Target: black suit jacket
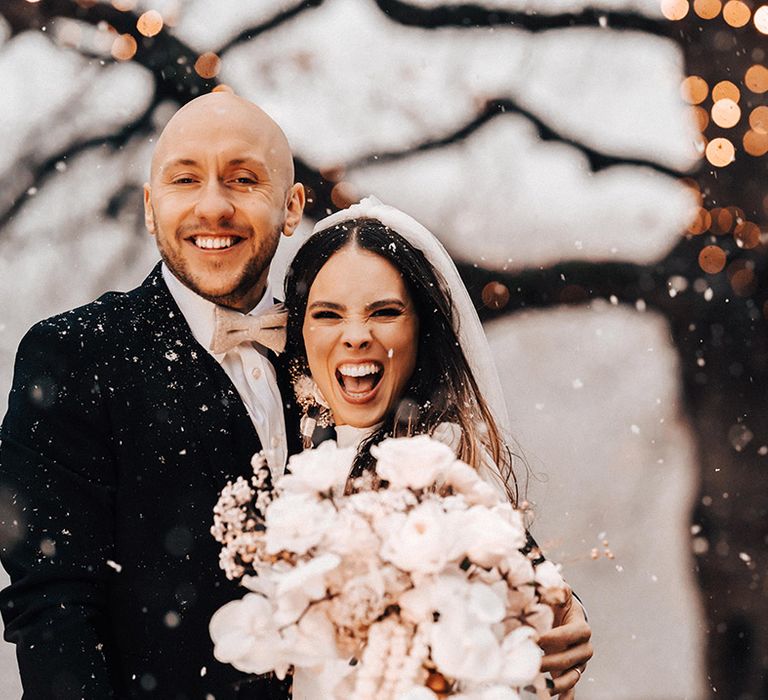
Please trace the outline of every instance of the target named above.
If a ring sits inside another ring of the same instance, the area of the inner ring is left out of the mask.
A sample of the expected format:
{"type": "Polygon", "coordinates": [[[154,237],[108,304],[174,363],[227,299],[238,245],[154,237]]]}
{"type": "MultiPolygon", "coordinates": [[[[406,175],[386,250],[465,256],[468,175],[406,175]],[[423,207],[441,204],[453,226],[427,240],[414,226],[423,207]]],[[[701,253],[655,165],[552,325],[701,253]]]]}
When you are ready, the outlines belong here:
{"type": "MultiPolygon", "coordinates": [[[[253,682],[213,658],[207,623],[216,608],[244,593],[218,569],[219,546],[209,533],[214,503],[226,480],[249,474],[251,456],[260,449],[258,437],[236,390],[218,363],[197,342],[163,282],[159,265],[140,287],[128,293],[108,293],[93,303],[34,325],[20,344],[0,449],[0,555],[13,583],[0,594],[6,640],[15,643],[26,698],[206,698],[286,698],[285,687],[265,679],[253,682]]],[[[287,431],[298,437],[294,407],[288,407],[287,431]]],[[[287,372],[277,363],[284,397],[287,372]]]]}

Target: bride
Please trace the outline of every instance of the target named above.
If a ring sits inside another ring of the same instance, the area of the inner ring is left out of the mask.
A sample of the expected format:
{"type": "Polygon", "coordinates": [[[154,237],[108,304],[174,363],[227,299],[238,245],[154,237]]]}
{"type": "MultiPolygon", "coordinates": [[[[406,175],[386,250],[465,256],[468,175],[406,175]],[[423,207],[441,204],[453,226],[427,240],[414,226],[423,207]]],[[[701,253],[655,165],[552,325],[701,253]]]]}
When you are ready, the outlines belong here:
{"type": "MultiPolygon", "coordinates": [[[[292,262],[286,276],[286,305],[289,310],[286,351],[297,378],[297,398],[305,412],[301,430],[308,448],[323,425],[333,425],[339,445],[358,447],[351,478],[373,466],[370,447],[389,437],[427,433],[451,445],[459,458],[472,466],[517,504],[518,494],[511,453],[505,441],[508,424],[505,402],[489,347],[475,309],[450,257],[436,238],[411,217],[370,197],[319,222],[292,262]]],[[[571,598],[556,613],[556,627],[538,641],[545,653],[541,669],[551,672],[551,694],[569,699],[592,653],[589,628],[581,606],[571,598]]],[[[331,696],[318,677],[303,668],[294,675],[293,700],[322,700],[331,696]]]]}

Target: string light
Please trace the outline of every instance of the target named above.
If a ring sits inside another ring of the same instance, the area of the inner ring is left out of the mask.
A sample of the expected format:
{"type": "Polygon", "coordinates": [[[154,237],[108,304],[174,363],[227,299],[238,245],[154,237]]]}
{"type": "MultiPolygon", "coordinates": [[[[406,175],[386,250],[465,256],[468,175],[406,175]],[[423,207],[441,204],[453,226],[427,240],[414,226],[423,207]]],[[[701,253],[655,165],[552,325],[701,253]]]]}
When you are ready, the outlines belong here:
{"type": "Polygon", "coordinates": [[[712,90],[712,98],[714,102],[724,99],[730,99],[737,103],[740,101],[740,90],[732,81],[724,80],[717,83],[712,90]]]}
{"type": "Polygon", "coordinates": [[[719,0],[694,0],[694,12],[700,17],[707,20],[713,19],[719,15],[722,8],[722,2],[719,0]]]}
{"type": "Polygon", "coordinates": [[[709,113],[704,108],[697,106],[692,107],[694,119],[698,128],[699,132],[704,132],[709,124],[709,113]]]}
{"type": "Polygon", "coordinates": [[[710,211],[711,217],[709,230],[716,235],[724,235],[729,233],[734,223],[734,215],[729,209],[717,207],[710,211]]]}
{"type": "Polygon", "coordinates": [[[741,111],[736,102],[727,98],[718,100],[713,106],[711,112],[713,121],[719,126],[723,128],[730,128],[734,126],[739,122],[741,115],[741,111]]]}
{"type": "Polygon", "coordinates": [[[661,0],[661,11],[665,18],[672,21],[677,21],[683,19],[688,13],[690,9],[689,1],[685,0],[661,0]]]}
{"type": "Polygon", "coordinates": [[[760,64],[754,64],[745,72],[745,84],[750,91],[757,94],[761,94],[768,91],[768,68],[760,64]]]}
{"type": "Polygon", "coordinates": [[[735,160],[735,150],[733,145],[727,138],[715,138],[707,144],[705,152],[708,161],[713,165],[717,167],[725,167],[735,160]]]}
{"type": "Polygon", "coordinates": [[[733,236],[738,246],[745,249],[752,249],[758,246],[760,242],[760,229],[755,223],[747,221],[742,221],[734,228],[733,236]]]}
{"type": "Polygon", "coordinates": [[[481,295],[483,303],[486,307],[495,310],[503,309],[508,304],[510,297],[509,289],[503,283],[494,281],[485,285],[481,295]]]}
{"type": "Polygon", "coordinates": [[[133,58],[137,51],[137,43],[134,37],[129,34],[123,34],[116,37],[113,42],[110,52],[114,59],[120,61],[127,61],[133,58]]]}
{"type": "Polygon", "coordinates": [[[713,245],[703,247],[699,254],[698,261],[700,266],[703,271],[709,274],[716,274],[720,272],[724,269],[726,262],[726,254],[720,247],[713,245]]]}
{"type": "Polygon", "coordinates": [[[749,21],[751,17],[751,11],[748,5],[740,0],[729,0],[725,5],[723,9],[723,16],[728,25],[735,28],[739,28],[745,26],[749,21]]]}
{"type": "Polygon", "coordinates": [[[709,88],[707,83],[702,77],[695,75],[686,77],[682,82],[681,87],[681,94],[684,100],[690,104],[695,105],[699,104],[705,100],[709,92],[709,88]]]}
{"type": "Polygon", "coordinates": [[[750,127],[759,134],[768,134],[768,106],[758,106],[750,113],[749,120],[750,127]]]}
{"type": "Polygon", "coordinates": [[[194,65],[195,70],[199,76],[205,79],[212,79],[216,77],[220,71],[221,67],[221,60],[218,55],[212,52],[205,52],[198,57],[194,65]]]}
{"type": "Polygon", "coordinates": [[[760,157],[768,153],[768,134],[759,133],[750,129],[744,134],[742,142],[745,152],[750,155],[756,157],[760,157]]]}
{"type": "Polygon", "coordinates": [[[764,34],[768,34],[768,5],[763,5],[755,11],[753,18],[754,25],[759,32],[764,34]]]}
{"type": "Polygon", "coordinates": [[[137,29],[143,36],[150,37],[157,35],[163,29],[163,19],[159,12],[155,10],[150,10],[144,13],[137,19],[137,29]]]}
{"type": "Polygon", "coordinates": [[[693,220],[689,225],[687,229],[688,232],[693,235],[699,235],[710,229],[712,222],[712,218],[710,212],[704,208],[698,208],[698,209],[693,220]]]}

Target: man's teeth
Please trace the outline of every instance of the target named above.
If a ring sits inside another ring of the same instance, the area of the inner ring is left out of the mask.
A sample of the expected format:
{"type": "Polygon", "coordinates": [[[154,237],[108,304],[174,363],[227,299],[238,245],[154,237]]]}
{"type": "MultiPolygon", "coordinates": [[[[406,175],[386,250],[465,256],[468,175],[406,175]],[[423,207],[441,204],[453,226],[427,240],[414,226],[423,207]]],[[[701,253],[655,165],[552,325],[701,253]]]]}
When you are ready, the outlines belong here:
{"type": "Polygon", "coordinates": [[[375,363],[367,363],[365,364],[343,364],[338,369],[339,373],[344,376],[357,377],[361,377],[377,373],[381,370],[381,366],[375,363]]]}
{"type": "Polygon", "coordinates": [[[193,238],[195,245],[200,248],[207,249],[219,249],[228,248],[235,244],[237,240],[235,237],[202,237],[198,236],[193,238]]]}

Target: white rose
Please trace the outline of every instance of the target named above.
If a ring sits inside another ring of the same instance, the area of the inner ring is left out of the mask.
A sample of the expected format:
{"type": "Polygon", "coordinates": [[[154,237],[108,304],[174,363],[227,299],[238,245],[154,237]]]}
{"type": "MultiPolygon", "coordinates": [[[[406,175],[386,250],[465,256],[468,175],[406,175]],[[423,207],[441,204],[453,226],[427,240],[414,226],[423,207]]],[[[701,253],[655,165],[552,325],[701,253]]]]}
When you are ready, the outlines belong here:
{"type": "Polygon", "coordinates": [[[453,450],[446,445],[425,435],[406,438],[389,438],[371,448],[371,454],[377,459],[376,472],[380,477],[388,482],[392,488],[398,489],[403,488],[422,489],[435,483],[456,459],[453,450]]]}
{"type": "Polygon", "coordinates": [[[502,650],[504,658],[500,680],[514,687],[523,687],[532,683],[539,672],[543,652],[535,640],[536,633],[531,627],[522,626],[509,633],[502,642],[502,650]]]}
{"type": "Polygon", "coordinates": [[[327,589],[326,576],[332,571],[337,568],[341,561],[340,557],[334,554],[323,554],[305,563],[300,563],[296,567],[281,575],[275,577],[276,581],[274,600],[276,604],[275,621],[282,626],[293,623],[301,616],[311,602],[325,597],[327,589]]]}
{"type": "Polygon", "coordinates": [[[446,468],[444,475],[444,483],[449,486],[456,492],[463,495],[469,504],[492,506],[501,502],[501,497],[498,491],[490,484],[483,480],[479,473],[466,463],[456,460],[446,468]]]}
{"type": "Polygon", "coordinates": [[[408,690],[397,695],[396,700],[438,700],[438,696],[428,688],[424,686],[414,686],[408,690]]]}
{"type": "Polygon", "coordinates": [[[492,509],[477,505],[465,511],[453,511],[447,515],[452,530],[457,535],[451,546],[450,559],[460,559],[466,556],[474,563],[484,567],[498,566],[525,543],[525,535],[523,530],[510,523],[505,513],[499,513],[496,506],[492,509]]]}
{"type": "Polygon", "coordinates": [[[323,549],[345,557],[350,556],[361,558],[368,557],[379,550],[380,543],[379,539],[373,531],[365,518],[352,510],[345,503],[340,509],[331,529],[327,530],[323,542],[323,549]]]}
{"type": "Polygon", "coordinates": [[[426,574],[439,572],[444,568],[448,560],[448,554],[453,535],[446,515],[437,503],[428,501],[417,506],[407,514],[394,513],[383,518],[375,524],[377,532],[382,539],[380,555],[383,560],[388,561],[404,571],[426,574]]]}
{"type": "Polygon", "coordinates": [[[497,504],[490,509],[504,519],[517,531],[518,535],[514,546],[517,549],[524,547],[527,541],[525,528],[522,513],[518,510],[510,503],[505,501],[497,504]]]}
{"type": "Polygon", "coordinates": [[[277,483],[278,489],[285,492],[329,493],[334,487],[343,489],[351,470],[355,454],[355,450],[351,448],[338,448],[334,442],[326,441],[316,448],[294,455],[289,459],[288,466],[289,473],[279,479],[277,483]]]}
{"type": "Polygon", "coordinates": [[[481,623],[464,609],[460,600],[455,600],[453,606],[444,606],[440,613],[439,621],[431,626],[429,637],[432,659],[443,674],[450,677],[475,683],[493,682],[498,679],[503,659],[501,648],[495,634],[489,626],[481,623]]]}
{"type": "Polygon", "coordinates": [[[534,569],[530,560],[523,554],[516,550],[507,557],[500,567],[505,573],[510,586],[515,587],[534,583],[534,569]]]}
{"type": "Polygon", "coordinates": [[[333,524],[337,512],[327,500],[320,501],[308,494],[293,494],[289,493],[281,496],[273,501],[268,507],[265,515],[266,533],[265,537],[267,554],[275,554],[284,550],[303,555],[322,540],[326,532],[333,524]]]}
{"type": "Polygon", "coordinates": [[[469,613],[483,624],[494,624],[500,622],[504,619],[506,611],[505,605],[506,587],[494,587],[475,582],[470,585],[467,608],[469,613]]]}
{"type": "Polygon", "coordinates": [[[495,685],[493,686],[480,689],[477,694],[477,700],[520,700],[520,696],[518,692],[508,686],[502,685],[495,685]]]}
{"type": "Polygon", "coordinates": [[[386,584],[381,572],[371,567],[368,573],[352,577],[344,582],[339,593],[331,600],[329,615],[336,624],[354,630],[369,626],[383,614],[388,602],[386,584]]]}
{"type": "Polygon", "coordinates": [[[284,635],[286,647],[290,649],[290,661],[296,666],[310,668],[333,662],[339,658],[335,640],[335,632],[334,627],[327,615],[327,602],[321,602],[311,606],[296,624],[291,625],[284,631],[284,635]]]}
{"type": "Polygon", "coordinates": [[[556,565],[549,561],[545,561],[535,566],[535,581],[542,601],[550,605],[560,605],[564,603],[568,596],[568,588],[559,571],[556,565]]]}
{"type": "Polygon", "coordinates": [[[214,656],[218,661],[229,664],[246,673],[261,674],[274,670],[279,674],[284,675],[290,663],[285,657],[283,642],[274,619],[274,610],[270,602],[260,595],[249,593],[242,599],[228,603],[215,612],[209,624],[209,631],[214,644],[214,656]]]}

